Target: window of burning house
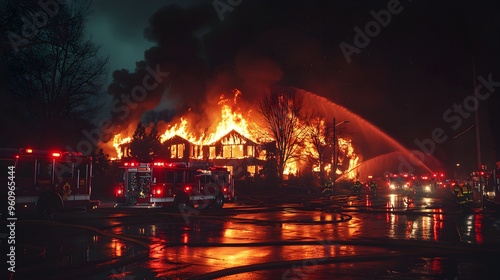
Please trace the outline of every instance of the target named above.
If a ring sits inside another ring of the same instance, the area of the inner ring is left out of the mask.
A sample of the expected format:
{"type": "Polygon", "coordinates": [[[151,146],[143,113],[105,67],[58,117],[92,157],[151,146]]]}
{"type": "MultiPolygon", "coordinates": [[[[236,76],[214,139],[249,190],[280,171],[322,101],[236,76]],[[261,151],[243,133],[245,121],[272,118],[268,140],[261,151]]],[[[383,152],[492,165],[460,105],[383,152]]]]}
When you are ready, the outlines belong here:
{"type": "Polygon", "coordinates": [[[190,145],[190,157],[193,158],[202,158],[203,156],[203,154],[202,147],[198,145],[190,145]]]}
{"type": "Polygon", "coordinates": [[[243,151],[243,145],[224,145],[223,148],[223,157],[226,158],[241,158],[244,156],[243,151]]]}
{"type": "Polygon", "coordinates": [[[247,167],[247,171],[252,177],[255,176],[257,169],[255,165],[250,165],[248,166],[247,167]]]}
{"type": "Polygon", "coordinates": [[[216,158],[216,147],[214,146],[210,146],[209,149],[209,158],[216,158]]]}
{"type": "Polygon", "coordinates": [[[183,144],[173,144],[175,145],[171,145],[171,158],[183,158],[184,156],[185,145],[183,144]]]}
{"type": "Polygon", "coordinates": [[[250,145],[248,145],[247,148],[247,156],[250,157],[254,157],[254,146],[250,145]]]}

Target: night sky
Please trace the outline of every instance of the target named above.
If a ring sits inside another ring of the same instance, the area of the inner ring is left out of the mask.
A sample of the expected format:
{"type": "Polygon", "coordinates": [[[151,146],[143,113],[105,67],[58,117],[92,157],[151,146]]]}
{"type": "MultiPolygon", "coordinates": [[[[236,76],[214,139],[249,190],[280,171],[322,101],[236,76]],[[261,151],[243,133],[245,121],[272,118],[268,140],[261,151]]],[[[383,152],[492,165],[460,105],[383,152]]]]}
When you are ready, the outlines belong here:
{"type": "MultiPolygon", "coordinates": [[[[466,117],[457,129],[451,128],[457,121],[444,120],[443,114],[455,104],[463,104],[465,97],[473,93],[474,80],[473,71],[486,78],[491,74],[494,81],[500,80],[499,70],[500,5],[495,1],[239,1],[214,1],[120,1],[119,5],[112,1],[95,1],[93,17],[89,21],[89,32],[96,43],[102,45],[102,53],[110,56],[110,82],[113,71],[124,68],[134,73],[136,61],[145,60],[150,64],[168,62],[178,78],[166,99],[157,98],[147,109],[152,109],[161,99],[165,106],[181,106],[196,107],[204,94],[216,88],[222,90],[236,87],[242,90],[244,97],[256,96],[252,93],[269,84],[292,86],[316,93],[348,108],[378,126],[406,146],[415,149],[415,139],[430,138],[434,127],[444,128],[450,139],[473,125],[473,115],[466,117]],[[392,10],[390,21],[384,26],[374,27],[368,43],[362,45],[346,59],[340,44],[355,46],[356,27],[362,30],[375,19],[372,12],[389,11],[388,5],[392,10]],[[226,3],[238,4],[219,15],[214,6],[215,2],[223,9],[226,3]]],[[[480,104],[482,136],[486,149],[499,151],[499,99],[496,91],[480,104]],[[495,143],[491,138],[491,129],[496,136],[495,143]]],[[[443,155],[457,147],[473,148],[474,129],[460,137],[444,142],[441,147],[444,160],[454,160],[448,155],[443,155]]]]}
{"type": "MultiPolygon", "coordinates": [[[[126,1],[95,0],[92,7],[93,13],[87,22],[88,35],[101,49],[101,56],[109,56],[108,81],[105,86],[102,109],[96,120],[109,117],[111,100],[128,91],[147,74],[145,65],[160,65],[162,70],[171,73],[168,81],[149,95],[132,114],[136,119],[149,110],[164,108],[174,108],[178,110],[202,108],[207,105],[207,97],[237,88],[241,90],[243,98],[251,104],[256,101],[265,88],[274,85],[289,86],[312,92],[345,107],[376,125],[410,149],[419,149],[414,141],[430,138],[435,128],[442,128],[449,139],[436,147],[436,156],[449,164],[469,158],[474,158],[474,114],[456,112],[474,91],[474,84],[482,84],[477,77],[482,76],[490,85],[483,85],[480,93],[489,95],[479,104],[481,136],[484,158],[500,159],[500,100],[498,91],[489,92],[498,88],[496,81],[500,81],[500,43],[500,3],[493,1],[417,1],[404,0],[336,1],[232,0],[126,1]]],[[[122,124],[113,114],[115,124],[126,126],[125,120],[122,124]]]]}

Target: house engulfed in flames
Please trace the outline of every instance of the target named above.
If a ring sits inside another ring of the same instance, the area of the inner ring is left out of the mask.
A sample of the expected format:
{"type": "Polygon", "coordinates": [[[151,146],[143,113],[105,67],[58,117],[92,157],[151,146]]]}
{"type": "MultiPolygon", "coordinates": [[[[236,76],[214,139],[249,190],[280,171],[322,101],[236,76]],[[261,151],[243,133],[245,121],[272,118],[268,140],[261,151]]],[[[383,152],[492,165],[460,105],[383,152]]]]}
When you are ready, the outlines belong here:
{"type": "MultiPolygon", "coordinates": [[[[256,131],[257,124],[248,122],[235,106],[230,106],[232,101],[235,105],[240,94],[240,92],[236,90],[234,99],[225,99],[222,95],[218,104],[221,106],[221,112],[217,125],[210,134],[200,133],[196,134],[185,116],[176,123],[169,125],[160,137],[160,141],[163,145],[167,159],[173,162],[183,162],[187,163],[200,162],[209,162],[215,165],[227,167],[232,173],[235,179],[243,179],[248,176],[252,177],[258,174],[264,164],[265,157],[265,153],[262,149],[262,145],[268,141],[273,141],[268,136],[256,131]]],[[[113,140],[113,143],[118,159],[125,157],[130,157],[130,149],[129,145],[132,139],[131,137],[124,137],[120,134],[116,134],[113,140]]]]}
{"type": "MultiPolygon", "coordinates": [[[[217,166],[224,166],[228,168],[236,179],[243,179],[248,176],[253,177],[261,170],[265,160],[265,155],[262,149],[262,145],[242,135],[235,130],[231,131],[213,143],[201,145],[193,143],[186,139],[177,135],[166,140],[162,143],[166,149],[166,157],[173,162],[193,163],[194,162],[209,162],[217,166]]],[[[125,143],[119,144],[120,158],[130,157],[130,144],[128,138],[125,143]]]]}
{"type": "Polygon", "coordinates": [[[167,140],[163,143],[167,150],[167,157],[174,161],[189,162],[194,162],[199,161],[212,163],[218,166],[226,166],[232,173],[235,179],[241,179],[250,176],[252,177],[260,171],[264,163],[264,156],[260,144],[246,137],[233,129],[228,133],[216,141],[208,144],[201,145],[193,143],[177,135],[167,140]]]}
{"type": "MultiPolygon", "coordinates": [[[[165,131],[160,137],[160,141],[166,151],[166,157],[173,162],[193,163],[198,162],[209,162],[215,165],[227,167],[232,173],[234,179],[239,180],[258,175],[265,162],[265,153],[264,146],[274,140],[268,135],[255,123],[251,123],[246,119],[255,119],[250,116],[244,117],[235,106],[229,106],[232,100],[235,104],[240,93],[236,90],[234,99],[225,99],[222,95],[219,102],[221,109],[219,120],[215,128],[210,129],[214,133],[193,133],[193,129],[187,119],[183,117],[177,123],[169,125],[165,131]]],[[[117,159],[130,156],[129,145],[132,139],[131,137],[124,137],[120,134],[116,134],[113,140],[113,145],[117,155],[117,159]]],[[[299,162],[289,162],[285,168],[284,175],[295,174],[299,171],[299,162]]],[[[346,169],[350,170],[359,160],[355,157],[346,169]]],[[[325,164],[326,173],[331,173],[331,164],[325,164]]],[[[350,142],[346,142],[349,147],[349,151],[354,154],[350,142]]],[[[316,167],[312,169],[317,172],[316,167]]]]}

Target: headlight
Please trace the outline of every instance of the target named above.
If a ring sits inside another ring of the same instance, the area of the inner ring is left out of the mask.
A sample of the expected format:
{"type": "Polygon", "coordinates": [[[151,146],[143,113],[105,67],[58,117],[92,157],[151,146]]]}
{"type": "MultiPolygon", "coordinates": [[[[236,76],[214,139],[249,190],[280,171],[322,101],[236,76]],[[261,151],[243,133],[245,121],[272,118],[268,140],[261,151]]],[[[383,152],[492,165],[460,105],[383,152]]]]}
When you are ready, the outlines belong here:
{"type": "Polygon", "coordinates": [[[390,184],[389,186],[391,189],[395,189],[396,188],[394,184],[390,184]]]}
{"type": "Polygon", "coordinates": [[[428,186],[425,186],[424,190],[427,192],[430,192],[431,190],[430,186],[426,185],[428,186]]]}

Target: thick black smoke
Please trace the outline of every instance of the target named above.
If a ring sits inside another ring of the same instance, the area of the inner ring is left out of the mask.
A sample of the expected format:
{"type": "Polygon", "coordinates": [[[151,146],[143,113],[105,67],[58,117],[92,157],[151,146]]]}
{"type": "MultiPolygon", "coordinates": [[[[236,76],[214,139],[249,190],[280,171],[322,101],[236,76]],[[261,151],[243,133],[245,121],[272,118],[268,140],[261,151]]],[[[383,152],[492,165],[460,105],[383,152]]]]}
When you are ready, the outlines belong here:
{"type": "MultiPolygon", "coordinates": [[[[149,26],[144,33],[145,37],[157,45],[145,51],[145,57],[132,74],[125,70],[116,71],[108,92],[118,101],[122,94],[128,94],[148,73],[146,66],[154,69],[158,66],[170,75],[161,85],[149,92],[146,100],[130,110],[129,116],[123,119],[123,112],[114,112],[115,124],[137,121],[145,112],[154,108],[161,102],[167,102],[180,113],[191,108],[191,112],[203,112],[223,93],[230,94],[235,87],[241,90],[243,99],[252,104],[268,86],[276,84],[300,88],[327,98],[352,110],[389,133],[408,147],[414,148],[414,140],[429,137],[435,126],[444,126],[442,115],[453,103],[462,101],[471,91],[471,57],[476,56],[477,72],[486,75],[492,71],[486,55],[477,45],[490,44],[490,32],[476,33],[481,27],[476,24],[483,16],[493,19],[494,12],[483,13],[489,5],[485,2],[457,3],[453,1],[434,2],[381,0],[373,1],[282,1],[246,0],[224,13],[222,21],[212,4],[216,1],[202,1],[188,8],[165,6],[152,15],[149,26]],[[387,9],[388,3],[397,2],[403,9],[400,14],[393,15],[389,24],[381,29],[359,53],[352,56],[349,64],[339,46],[343,42],[354,44],[355,27],[362,29],[374,19],[372,13],[387,9]]],[[[499,20],[489,20],[490,24],[499,20]]]]}

